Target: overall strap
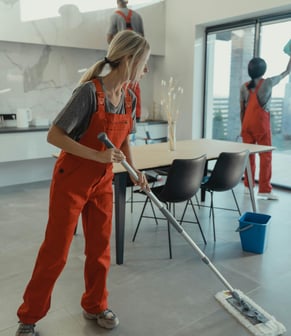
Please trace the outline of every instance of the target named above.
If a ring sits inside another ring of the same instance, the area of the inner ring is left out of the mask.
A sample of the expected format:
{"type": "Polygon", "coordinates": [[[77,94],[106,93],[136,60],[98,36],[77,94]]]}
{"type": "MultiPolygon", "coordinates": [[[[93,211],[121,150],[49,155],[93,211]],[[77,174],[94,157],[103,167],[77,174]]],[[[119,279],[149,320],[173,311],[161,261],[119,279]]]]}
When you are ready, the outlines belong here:
{"type": "Polygon", "coordinates": [[[98,111],[106,112],[105,111],[105,94],[103,90],[102,86],[99,80],[98,79],[94,79],[93,82],[95,84],[97,97],[98,111]]]}
{"type": "Polygon", "coordinates": [[[264,81],[264,79],[260,79],[260,80],[255,89],[255,92],[256,94],[264,81]]]}
{"type": "Polygon", "coordinates": [[[128,91],[129,90],[125,89],[125,111],[127,115],[128,113],[131,117],[132,111],[132,100],[131,96],[128,91]]]}
{"type": "MultiPolygon", "coordinates": [[[[254,92],[257,93],[257,92],[261,86],[264,81],[264,80],[262,77],[255,88],[254,92]]],[[[250,83],[251,82],[246,82],[245,85],[248,89],[248,86],[250,83]]]]}
{"type": "Polygon", "coordinates": [[[127,16],[121,11],[117,10],[116,13],[124,18],[124,19],[126,23],[126,29],[131,30],[133,29],[131,24],[132,10],[130,9],[129,8],[127,16]]]}
{"type": "MultiPolygon", "coordinates": [[[[96,90],[98,107],[98,111],[106,112],[105,111],[105,94],[103,90],[102,86],[99,80],[98,79],[94,79],[93,82],[95,84],[96,90]]],[[[131,116],[132,112],[132,99],[127,89],[124,89],[125,93],[125,112],[131,116]]]]}

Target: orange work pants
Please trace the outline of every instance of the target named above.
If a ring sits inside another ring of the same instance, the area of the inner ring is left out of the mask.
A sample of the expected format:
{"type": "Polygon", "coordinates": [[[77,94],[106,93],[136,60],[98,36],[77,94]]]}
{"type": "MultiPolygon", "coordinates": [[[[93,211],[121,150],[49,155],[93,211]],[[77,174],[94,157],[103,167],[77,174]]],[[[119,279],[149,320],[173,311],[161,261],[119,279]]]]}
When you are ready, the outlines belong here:
{"type": "MultiPolygon", "coordinates": [[[[263,152],[259,154],[260,159],[259,182],[259,188],[258,193],[270,193],[272,189],[271,182],[270,184],[272,172],[272,152],[270,151],[268,152],[263,152]]],[[[271,132],[270,130],[263,134],[259,134],[255,135],[250,132],[242,132],[242,139],[244,143],[246,143],[271,146],[271,132]]],[[[249,157],[252,176],[253,186],[255,186],[255,173],[256,169],[255,154],[251,154],[249,157]]],[[[249,185],[247,177],[247,174],[245,174],[244,186],[248,187],[249,185]]]]}
{"type": "Polygon", "coordinates": [[[17,311],[20,321],[26,324],[33,324],[46,315],[50,307],[52,290],[56,281],[65,265],[76,225],[80,214],[82,214],[83,229],[86,243],[85,250],[86,259],[84,272],[85,284],[85,292],[82,297],[81,304],[85,311],[92,313],[99,313],[108,307],[107,302],[108,292],[106,288],[106,279],[110,264],[110,239],[112,224],[112,173],[108,172],[98,177],[97,169],[92,164],[92,169],[86,165],[78,165],[77,160],[74,167],[73,161],[69,162],[65,168],[57,163],[54,173],[54,179],[51,186],[49,216],[45,238],[39,251],[32,277],[26,289],[23,297],[24,301],[17,311]],[[62,177],[65,173],[72,175],[62,181],[62,177]],[[92,180],[93,174],[97,176],[93,185],[92,180]],[[71,189],[71,193],[63,192],[67,188],[71,189]]]}

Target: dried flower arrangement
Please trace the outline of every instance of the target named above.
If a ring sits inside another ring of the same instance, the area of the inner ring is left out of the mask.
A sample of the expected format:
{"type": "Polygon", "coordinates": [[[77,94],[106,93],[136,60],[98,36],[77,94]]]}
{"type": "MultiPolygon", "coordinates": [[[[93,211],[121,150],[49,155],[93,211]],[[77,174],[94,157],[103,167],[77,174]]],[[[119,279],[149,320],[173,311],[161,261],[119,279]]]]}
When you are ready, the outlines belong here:
{"type": "Polygon", "coordinates": [[[168,135],[170,150],[175,150],[176,146],[176,123],[180,112],[179,107],[180,109],[180,100],[183,93],[183,88],[177,84],[173,77],[170,77],[169,81],[167,82],[164,80],[161,81],[162,92],[161,105],[162,111],[166,116],[168,123],[168,135]]]}

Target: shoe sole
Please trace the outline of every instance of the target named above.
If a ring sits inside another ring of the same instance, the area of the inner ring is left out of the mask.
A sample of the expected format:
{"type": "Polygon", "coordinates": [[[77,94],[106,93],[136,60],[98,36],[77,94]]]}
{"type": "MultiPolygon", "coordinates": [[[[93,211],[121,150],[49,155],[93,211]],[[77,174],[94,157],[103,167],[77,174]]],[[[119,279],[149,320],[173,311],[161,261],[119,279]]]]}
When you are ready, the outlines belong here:
{"type": "Polygon", "coordinates": [[[116,328],[119,324],[119,320],[115,321],[115,324],[113,325],[109,325],[107,324],[108,322],[102,319],[98,319],[98,317],[96,320],[98,325],[103,328],[108,329],[112,329],[116,328]]]}
{"type": "Polygon", "coordinates": [[[260,198],[263,198],[267,200],[277,200],[280,198],[276,197],[272,197],[271,195],[271,197],[267,195],[262,195],[258,194],[257,196],[260,198]]]}
{"type": "Polygon", "coordinates": [[[99,319],[97,315],[85,313],[83,310],[83,315],[85,319],[90,320],[96,320],[97,324],[101,327],[107,329],[113,329],[119,325],[119,321],[117,317],[114,324],[115,325],[107,325],[108,321],[106,321],[103,319],[99,319]]]}

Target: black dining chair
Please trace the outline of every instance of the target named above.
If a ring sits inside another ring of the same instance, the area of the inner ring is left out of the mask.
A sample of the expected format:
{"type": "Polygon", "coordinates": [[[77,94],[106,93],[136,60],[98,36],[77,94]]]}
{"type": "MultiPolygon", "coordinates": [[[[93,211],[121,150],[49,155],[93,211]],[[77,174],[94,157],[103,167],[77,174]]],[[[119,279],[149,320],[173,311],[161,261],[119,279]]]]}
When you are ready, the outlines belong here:
{"type": "Polygon", "coordinates": [[[233,188],[237,186],[242,179],[245,171],[247,162],[249,155],[249,150],[244,151],[236,152],[222,152],[219,156],[216,162],[210,175],[209,176],[205,176],[201,185],[201,188],[210,193],[211,198],[210,203],[210,210],[209,215],[212,219],[214,241],[216,241],[215,219],[214,214],[214,192],[222,192],[226,191],[231,190],[235,203],[237,209],[220,208],[226,210],[238,211],[241,216],[241,213],[233,188]]]}
{"type": "MultiPolygon", "coordinates": [[[[174,159],[169,169],[167,177],[164,185],[151,188],[151,190],[161,202],[165,203],[169,211],[173,211],[173,215],[175,216],[175,210],[174,205],[177,203],[186,202],[196,195],[200,188],[201,182],[203,178],[206,161],[206,154],[197,158],[191,159],[174,159]]],[[[158,218],[155,216],[147,216],[144,214],[148,203],[152,204],[151,199],[147,197],[140,215],[138,223],[132,239],[134,242],[142,220],[142,219],[147,218],[162,219],[166,220],[166,218],[158,218]]],[[[197,223],[205,244],[207,243],[194,206],[192,202],[192,208],[196,221],[191,221],[191,223],[197,223]]],[[[171,237],[170,228],[170,224],[168,221],[168,234],[169,252],[170,260],[172,257],[171,237]]],[[[184,221],[184,213],[183,217],[180,221],[181,226],[184,221]]]]}

